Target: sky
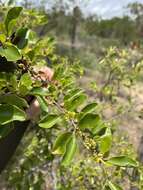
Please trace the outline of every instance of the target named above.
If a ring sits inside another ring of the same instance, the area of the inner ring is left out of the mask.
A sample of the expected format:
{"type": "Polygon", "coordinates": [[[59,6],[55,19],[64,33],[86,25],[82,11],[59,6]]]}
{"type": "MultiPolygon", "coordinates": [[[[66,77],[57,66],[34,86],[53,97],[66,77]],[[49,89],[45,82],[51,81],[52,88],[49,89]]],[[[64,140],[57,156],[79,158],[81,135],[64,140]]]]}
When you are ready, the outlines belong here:
{"type": "MultiPolygon", "coordinates": [[[[74,3],[78,5],[84,7],[82,8],[83,12],[87,15],[96,14],[104,19],[109,19],[115,16],[122,16],[128,12],[127,8],[126,8],[129,3],[138,2],[143,3],[143,0],[74,0],[76,2],[74,3]]],[[[53,4],[56,0],[44,0],[45,2],[47,1],[47,7],[53,4]]],[[[28,0],[31,1],[36,2],[37,6],[42,0],[28,0]]],[[[64,2],[69,2],[69,0],[60,0],[64,2]]],[[[18,2],[22,2],[24,0],[18,0],[18,2]]]]}
{"type": "MultiPolygon", "coordinates": [[[[143,0],[71,0],[74,1],[76,5],[81,6],[84,13],[88,15],[96,13],[94,14],[96,14],[104,19],[111,18],[115,16],[123,16],[124,14],[128,12],[127,8],[126,8],[129,3],[138,2],[143,3],[143,0]]],[[[47,0],[47,1],[50,6],[50,1],[52,5],[56,0],[47,0]]],[[[71,1],[69,0],[60,0],[64,2],[66,3],[71,1]]],[[[37,1],[39,0],[35,0],[37,1]]]]}
{"type": "Polygon", "coordinates": [[[127,11],[127,9],[126,8],[129,3],[138,2],[143,3],[143,0],[89,0],[89,4],[88,2],[87,5],[84,9],[86,9],[83,11],[87,11],[88,15],[89,14],[95,13],[103,18],[110,18],[114,16],[123,16],[127,11]]]}

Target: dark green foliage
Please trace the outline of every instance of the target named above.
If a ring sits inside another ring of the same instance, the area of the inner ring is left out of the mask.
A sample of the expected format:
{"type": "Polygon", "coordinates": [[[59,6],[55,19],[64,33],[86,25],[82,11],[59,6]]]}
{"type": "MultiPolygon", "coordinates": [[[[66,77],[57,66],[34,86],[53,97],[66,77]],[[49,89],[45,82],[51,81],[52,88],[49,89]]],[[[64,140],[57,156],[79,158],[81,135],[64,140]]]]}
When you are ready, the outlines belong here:
{"type": "Polygon", "coordinates": [[[6,61],[8,60],[4,57],[0,56],[0,72],[14,72],[16,68],[16,64],[10,61],[6,61]]]}
{"type": "Polygon", "coordinates": [[[22,10],[22,7],[14,7],[10,9],[7,14],[5,21],[5,25],[7,33],[9,32],[9,26],[12,21],[16,19],[17,19],[20,14],[22,10]]]}

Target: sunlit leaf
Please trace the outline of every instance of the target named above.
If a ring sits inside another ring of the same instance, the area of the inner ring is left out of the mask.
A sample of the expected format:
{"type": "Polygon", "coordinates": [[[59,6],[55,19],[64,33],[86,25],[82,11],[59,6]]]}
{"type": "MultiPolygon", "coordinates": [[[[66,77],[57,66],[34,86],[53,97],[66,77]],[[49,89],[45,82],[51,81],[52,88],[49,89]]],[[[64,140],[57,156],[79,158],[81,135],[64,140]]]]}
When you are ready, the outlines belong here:
{"type": "Polygon", "coordinates": [[[45,116],[41,121],[40,119],[39,126],[42,128],[51,128],[52,127],[60,121],[60,116],[56,115],[47,115],[49,116],[45,116]]]}
{"type": "Polygon", "coordinates": [[[85,106],[81,111],[82,112],[85,114],[90,113],[94,111],[95,111],[96,108],[98,104],[95,102],[93,103],[91,103],[85,106]]]}
{"type": "Polygon", "coordinates": [[[0,105],[0,124],[3,125],[4,125],[13,121],[22,121],[26,120],[26,115],[24,111],[13,105],[7,105],[3,104],[5,105],[0,105]]]}
{"type": "Polygon", "coordinates": [[[106,130],[107,126],[107,124],[103,121],[101,120],[97,123],[99,124],[95,127],[97,128],[92,128],[91,132],[92,132],[93,135],[96,135],[100,133],[101,131],[106,130]]]}
{"type": "Polygon", "coordinates": [[[6,35],[4,34],[0,34],[0,40],[3,44],[6,40],[6,35]]]}
{"type": "Polygon", "coordinates": [[[138,165],[138,163],[133,159],[127,156],[119,156],[117,157],[113,157],[108,160],[107,163],[117,166],[124,167],[137,167],[138,165]]]}
{"type": "Polygon", "coordinates": [[[45,96],[49,95],[49,90],[44,88],[38,87],[33,88],[30,92],[31,95],[41,96],[45,96]]]}
{"type": "Polygon", "coordinates": [[[17,19],[19,16],[22,10],[22,7],[13,7],[8,11],[5,21],[5,27],[8,33],[8,31],[9,25],[11,21],[17,19]]]}
{"type": "Polygon", "coordinates": [[[80,119],[86,115],[86,114],[94,112],[96,109],[98,104],[95,102],[93,103],[91,103],[87,105],[82,109],[80,113],[79,118],[80,119]]]}
{"type": "Polygon", "coordinates": [[[26,73],[22,75],[19,82],[19,90],[22,96],[23,95],[27,95],[25,94],[30,93],[30,91],[32,88],[32,79],[29,73],[26,73]]]}
{"type": "Polygon", "coordinates": [[[99,115],[95,114],[92,114],[90,113],[86,115],[79,121],[79,127],[81,130],[88,129],[93,129],[97,127],[100,120],[100,119],[99,115]]]}
{"type": "Polygon", "coordinates": [[[19,49],[23,49],[28,43],[28,35],[29,31],[28,28],[23,27],[21,28],[17,31],[17,32],[13,41],[13,42],[19,49]]]}
{"type": "Polygon", "coordinates": [[[71,101],[75,99],[77,97],[83,93],[83,90],[79,89],[72,89],[74,90],[70,90],[68,94],[64,97],[64,101],[71,101]]]}
{"type": "Polygon", "coordinates": [[[49,112],[48,105],[48,104],[45,98],[40,96],[37,96],[37,99],[41,108],[41,110],[48,113],[49,112]]]}
{"type": "Polygon", "coordinates": [[[65,105],[66,109],[71,110],[69,111],[74,111],[75,110],[84,103],[87,98],[87,96],[83,94],[80,95],[72,100],[73,101],[65,101],[65,105]]]}
{"type": "Polygon", "coordinates": [[[0,47],[0,54],[1,56],[6,58],[8,62],[9,61],[14,61],[14,62],[21,59],[21,55],[18,49],[13,45],[6,45],[6,47],[4,47],[6,48],[0,47]]]}
{"type": "Polygon", "coordinates": [[[107,128],[105,134],[104,135],[100,137],[99,142],[99,148],[101,153],[103,154],[109,151],[111,147],[112,143],[112,138],[111,129],[109,128],[107,128]]]}
{"type": "Polygon", "coordinates": [[[0,103],[5,103],[13,105],[15,105],[20,108],[27,107],[28,107],[28,104],[25,99],[22,98],[14,94],[8,94],[4,95],[1,95],[0,98],[0,103]]]}
{"type": "Polygon", "coordinates": [[[66,167],[67,166],[70,164],[73,159],[76,152],[77,146],[76,137],[73,135],[72,135],[67,143],[66,147],[66,151],[63,157],[62,162],[61,164],[66,167]]]}
{"type": "Polygon", "coordinates": [[[71,136],[71,133],[69,132],[65,132],[61,134],[57,137],[57,138],[54,144],[52,153],[55,154],[64,154],[66,150],[66,146],[67,142],[71,136]]]}

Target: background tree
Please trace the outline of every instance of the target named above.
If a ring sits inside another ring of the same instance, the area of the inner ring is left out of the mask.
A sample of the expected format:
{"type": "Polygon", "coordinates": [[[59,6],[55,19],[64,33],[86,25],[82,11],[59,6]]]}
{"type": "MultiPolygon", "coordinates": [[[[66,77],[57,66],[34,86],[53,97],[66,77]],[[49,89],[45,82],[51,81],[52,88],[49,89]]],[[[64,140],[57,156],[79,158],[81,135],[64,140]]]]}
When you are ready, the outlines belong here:
{"type": "Polygon", "coordinates": [[[136,3],[132,3],[128,5],[128,7],[130,11],[130,12],[135,18],[136,23],[137,31],[140,37],[143,37],[143,4],[142,3],[134,2],[136,3]]]}

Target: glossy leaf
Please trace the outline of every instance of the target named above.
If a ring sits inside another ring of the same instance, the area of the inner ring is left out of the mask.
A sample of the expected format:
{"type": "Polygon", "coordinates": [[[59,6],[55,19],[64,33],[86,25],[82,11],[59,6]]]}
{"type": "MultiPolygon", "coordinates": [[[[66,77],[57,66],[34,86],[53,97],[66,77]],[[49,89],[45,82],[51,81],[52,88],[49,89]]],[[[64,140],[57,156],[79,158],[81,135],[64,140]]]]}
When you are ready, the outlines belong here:
{"type": "Polygon", "coordinates": [[[28,35],[29,31],[28,28],[23,27],[21,28],[17,31],[13,44],[14,42],[15,46],[16,44],[19,49],[23,49],[28,43],[28,35]]]}
{"type": "Polygon", "coordinates": [[[40,96],[37,96],[37,99],[39,103],[41,110],[48,113],[49,112],[48,105],[48,104],[45,98],[40,96]]]}
{"type": "Polygon", "coordinates": [[[7,33],[8,31],[8,30],[10,22],[18,18],[22,10],[22,7],[14,7],[10,9],[7,14],[5,21],[5,26],[7,33]]]}
{"type": "Polygon", "coordinates": [[[48,89],[43,88],[39,87],[37,87],[33,88],[29,93],[32,95],[41,96],[47,96],[49,93],[48,89]]]}
{"type": "Polygon", "coordinates": [[[84,107],[81,111],[82,112],[85,114],[90,113],[94,111],[95,111],[96,108],[98,104],[95,102],[90,104],[89,104],[84,107]]]}
{"type": "Polygon", "coordinates": [[[26,73],[22,75],[20,79],[20,85],[23,85],[27,87],[28,89],[31,88],[32,83],[32,79],[29,73],[26,73]]]}
{"type": "Polygon", "coordinates": [[[4,125],[13,121],[22,121],[26,120],[26,115],[24,111],[13,105],[0,105],[0,124],[3,125],[4,125]]]}
{"type": "Polygon", "coordinates": [[[66,101],[64,105],[65,105],[66,109],[71,110],[69,111],[74,111],[75,110],[84,103],[87,98],[88,97],[83,94],[81,94],[81,95],[77,97],[71,101],[66,101]]]}
{"type": "Polygon", "coordinates": [[[21,95],[25,95],[30,92],[30,91],[32,87],[32,79],[29,73],[25,73],[25,75],[24,73],[20,79],[19,84],[19,90],[21,95]]]}
{"type": "Polygon", "coordinates": [[[0,103],[5,103],[9,104],[14,105],[20,108],[27,107],[28,107],[28,104],[25,99],[22,98],[14,94],[9,94],[5,95],[1,95],[0,98],[0,103]]]}
{"type": "Polygon", "coordinates": [[[52,153],[55,154],[64,154],[66,150],[66,145],[68,141],[71,136],[71,133],[69,132],[65,132],[61,134],[57,137],[57,138],[54,144],[52,153]]]}
{"type": "Polygon", "coordinates": [[[93,103],[91,103],[85,106],[81,111],[79,115],[79,119],[82,119],[86,114],[91,113],[95,111],[98,104],[95,102],[93,103]]]}
{"type": "Polygon", "coordinates": [[[6,45],[6,47],[5,48],[1,47],[0,48],[0,54],[1,56],[6,58],[8,62],[9,61],[13,61],[14,62],[21,59],[21,55],[18,49],[13,45],[6,45]]]}
{"type": "Polygon", "coordinates": [[[95,127],[97,128],[92,128],[91,132],[92,132],[93,135],[95,135],[99,134],[102,130],[106,130],[107,126],[106,123],[101,120],[97,123],[99,124],[95,127]]]}
{"type": "Polygon", "coordinates": [[[63,157],[62,162],[61,164],[66,167],[66,166],[70,165],[70,164],[73,159],[76,152],[77,146],[76,137],[73,135],[72,135],[67,143],[66,147],[66,151],[63,157]]]}
{"type": "Polygon", "coordinates": [[[77,97],[83,93],[83,90],[79,89],[72,89],[74,90],[70,90],[68,94],[64,97],[64,101],[71,101],[75,99],[77,97]]]}
{"type": "Polygon", "coordinates": [[[92,113],[85,115],[79,122],[79,127],[81,130],[88,129],[95,129],[97,127],[100,120],[100,119],[99,115],[95,114],[90,114],[92,113]]]}
{"type": "Polygon", "coordinates": [[[46,116],[39,122],[39,126],[42,128],[51,128],[52,127],[60,121],[60,116],[56,115],[49,115],[47,116],[46,116]]]}
{"type": "Polygon", "coordinates": [[[105,133],[101,138],[100,136],[99,148],[101,153],[104,154],[110,150],[112,143],[112,138],[111,129],[107,128],[105,133]]]}
{"type": "Polygon", "coordinates": [[[108,160],[107,163],[117,166],[122,167],[137,167],[138,165],[136,161],[131,158],[127,156],[120,156],[118,157],[113,157],[108,160]]]}

